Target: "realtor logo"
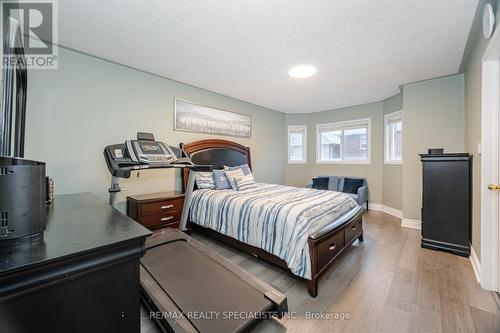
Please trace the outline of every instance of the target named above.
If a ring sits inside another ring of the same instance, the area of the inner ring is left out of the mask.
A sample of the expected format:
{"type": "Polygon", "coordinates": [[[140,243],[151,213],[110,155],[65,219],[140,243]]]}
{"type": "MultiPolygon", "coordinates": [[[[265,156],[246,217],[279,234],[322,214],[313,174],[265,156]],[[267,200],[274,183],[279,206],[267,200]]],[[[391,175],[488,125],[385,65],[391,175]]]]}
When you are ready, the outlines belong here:
{"type": "Polygon", "coordinates": [[[14,54],[19,52],[21,46],[24,50],[24,58],[26,67],[30,68],[53,69],[57,69],[57,39],[58,35],[57,14],[57,2],[48,0],[42,1],[2,1],[2,36],[3,56],[2,66],[10,66],[20,62],[20,56],[15,57],[14,54]],[[22,36],[22,43],[20,38],[12,38],[18,28],[20,30],[18,35],[22,36]],[[10,40],[6,45],[6,39],[10,40]],[[10,44],[10,48],[5,46],[10,44]]]}

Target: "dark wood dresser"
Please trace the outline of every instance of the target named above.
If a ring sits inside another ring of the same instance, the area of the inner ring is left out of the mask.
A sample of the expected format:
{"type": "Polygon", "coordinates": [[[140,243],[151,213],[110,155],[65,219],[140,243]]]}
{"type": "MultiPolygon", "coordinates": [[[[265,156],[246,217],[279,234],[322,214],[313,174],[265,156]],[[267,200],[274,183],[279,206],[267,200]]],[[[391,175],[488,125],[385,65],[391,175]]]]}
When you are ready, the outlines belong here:
{"type": "Polygon", "coordinates": [[[184,194],[180,192],[162,192],[158,193],[147,194],[127,197],[127,215],[149,229],[154,229],[168,227],[178,228],[180,221],[184,200],[184,194]]]}
{"type": "Polygon", "coordinates": [[[457,153],[453,154],[420,154],[423,168],[422,215],[422,238],[421,247],[447,251],[459,255],[468,257],[470,253],[471,227],[471,185],[472,157],[467,153],[457,153]]]}
{"type": "Polygon", "coordinates": [[[7,248],[0,248],[0,332],[140,332],[140,294],[139,259],[145,252],[145,239],[151,232],[110,206],[104,201],[89,193],[56,196],[53,204],[48,210],[47,226],[42,240],[7,248]]]}

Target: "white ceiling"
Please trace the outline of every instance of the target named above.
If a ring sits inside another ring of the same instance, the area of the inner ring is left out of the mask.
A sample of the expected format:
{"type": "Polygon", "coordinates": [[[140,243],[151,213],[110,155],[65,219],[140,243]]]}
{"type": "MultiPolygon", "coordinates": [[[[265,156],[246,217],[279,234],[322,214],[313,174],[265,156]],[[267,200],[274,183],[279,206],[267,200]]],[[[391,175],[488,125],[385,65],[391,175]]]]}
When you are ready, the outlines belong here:
{"type": "Polygon", "coordinates": [[[65,0],[59,2],[59,41],[62,45],[212,91],[287,113],[312,112],[382,100],[399,92],[398,86],[405,83],[457,73],[478,0],[209,0],[105,0],[65,0]],[[318,67],[318,74],[308,79],[292,79],[287,76],[288,69],[296,63],[311,63],[318,67]]]}

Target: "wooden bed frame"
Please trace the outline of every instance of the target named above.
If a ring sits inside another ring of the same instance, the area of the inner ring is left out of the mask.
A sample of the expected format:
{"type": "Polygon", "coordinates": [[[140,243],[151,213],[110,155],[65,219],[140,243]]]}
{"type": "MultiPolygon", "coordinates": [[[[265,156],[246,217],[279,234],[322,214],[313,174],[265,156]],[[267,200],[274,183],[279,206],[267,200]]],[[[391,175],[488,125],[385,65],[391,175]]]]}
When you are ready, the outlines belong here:
{"type": "MultiPolygon", "coordinates": [[[[317,237],[309,237],[308,242],[311,261],[311,280],[306,280],[309,293],[314,298],[318,295],[318,280],[344,251],[357,239],[363,242],[362,209],[358,214],[340,226],[317,237]]],[[[212,164],[215,169],[222,169],[224,165],[234,166],[246,163],[252,168],[249,148],[228,140],[210,139],[197,141],[187,144],[181,144],[181,148],[187,153],[196,164],[212,164]]],[[[191,223],[188,228],[198,231],[223,242],[285,269],[290,270],[284,260],[262,249],[247,244],[213,230],[191,223]]],[[[189,172],[186,168],[183,173],[183,188],[187,186],[189,172]]]]}

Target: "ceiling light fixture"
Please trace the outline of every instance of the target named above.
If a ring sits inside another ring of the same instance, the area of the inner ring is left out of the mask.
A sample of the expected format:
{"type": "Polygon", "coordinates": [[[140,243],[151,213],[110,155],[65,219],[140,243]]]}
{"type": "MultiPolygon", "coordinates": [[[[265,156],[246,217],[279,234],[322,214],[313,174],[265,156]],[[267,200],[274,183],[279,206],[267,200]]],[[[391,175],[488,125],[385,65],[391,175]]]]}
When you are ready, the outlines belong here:
{"type": "Polygon", "coordinates": [[[299,79],[311,77],[317,73],[317,69],[315,66],[308,64],[302,64],[294,66],[288,71],[288,75],[293,78],[297,78],[299,79]]]}

